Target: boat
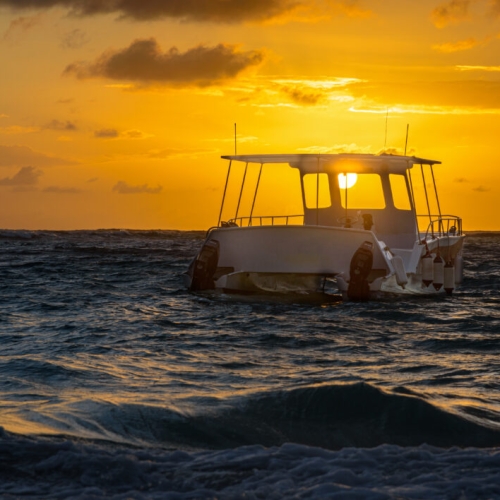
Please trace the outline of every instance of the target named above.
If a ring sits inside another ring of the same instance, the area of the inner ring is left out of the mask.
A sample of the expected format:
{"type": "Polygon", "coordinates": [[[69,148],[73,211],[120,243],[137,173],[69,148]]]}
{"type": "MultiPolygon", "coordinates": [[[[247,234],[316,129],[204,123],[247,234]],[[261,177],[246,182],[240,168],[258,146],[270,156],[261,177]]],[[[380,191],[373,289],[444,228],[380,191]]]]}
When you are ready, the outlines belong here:
{"type": "Polygon", "coordinates": [[[433,168],[442,162],[413,156],[341,153],[337,154],[267,154],[221,156],[229,162],[217,225],[208,230],[203,244],[186,272],[186,285],[190,291],[216,290],[233,293],[320,293],[327,290],[347,300],[370,300],[389,294],[418,295],[452,294],[463,280],[463,246],[465,237],[460,216],[442,214],[433,168]],[[284,191],[292,187],[289,181],[275,191],[276,214],[255,214],[262,188],[263,172],[269,174],[278,167],[292,170],[293,187],[298,194],[297,213],[291,213],[287,203],[280,206],[284,191]],[[238,178],[238,188],[232,202],[235,207],[229,207],[228,187],[232,178],[238,178]],[[231,209],[234,215],[222,220],[223,214],[231,209]]]}

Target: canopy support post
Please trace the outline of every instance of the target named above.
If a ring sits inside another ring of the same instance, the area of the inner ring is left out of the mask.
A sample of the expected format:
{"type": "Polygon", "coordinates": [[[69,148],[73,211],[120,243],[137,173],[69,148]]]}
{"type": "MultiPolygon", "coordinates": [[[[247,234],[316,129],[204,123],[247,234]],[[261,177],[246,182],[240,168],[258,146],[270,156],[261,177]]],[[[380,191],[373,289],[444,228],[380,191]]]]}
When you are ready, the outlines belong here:
{"type": "Polygon", "coordinates": [[[424,190],[428,212],[429,220],[430,225],[431,223],[431,229],[433,234],[432,221],[432,217],[430,207],[429,200],[425,178],[423,164],[420,164],[424,190]]]}
{"type": "Polygon", "coordinates": [[[247,173],[248,167],[248,162],[246,162],[243,179],[242,181],[238,203],[235,218],[236,220],[238,217],[238,215],[241,201],[244,187],[247,173]]]}
{"type": "Polygon", "coordinates": [[[226,179],[223,196],[220,211],[218,220],[217,227],[220,227],[223,209],[224,206],[227,189],[229,179],[231,170],[232,160],[230,160],[227,174],[226,179]]]}
{"type": "Polygon", "coordinates": [[[261,163],[255,191],[251,209],[249,223],[250,227],[252,224],[252,220],[253,212],[256,200],[256,198],[260,182],[263,166],[263,164],[261,163]]]}

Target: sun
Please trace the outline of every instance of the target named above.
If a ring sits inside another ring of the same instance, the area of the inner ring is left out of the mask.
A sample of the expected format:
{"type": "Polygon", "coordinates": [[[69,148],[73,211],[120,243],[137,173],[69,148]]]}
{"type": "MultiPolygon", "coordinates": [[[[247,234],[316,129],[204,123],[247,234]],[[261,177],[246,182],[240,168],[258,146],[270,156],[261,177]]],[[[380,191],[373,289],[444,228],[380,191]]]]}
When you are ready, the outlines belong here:
{"type": "Polygon", "coordinates": [[[338,180],[340,189],[347,189],[352,187],[356,184],[357,180],[357,174],[353,173],[349,173],[345,174],[341,173],[338,176],[338,180]]]}

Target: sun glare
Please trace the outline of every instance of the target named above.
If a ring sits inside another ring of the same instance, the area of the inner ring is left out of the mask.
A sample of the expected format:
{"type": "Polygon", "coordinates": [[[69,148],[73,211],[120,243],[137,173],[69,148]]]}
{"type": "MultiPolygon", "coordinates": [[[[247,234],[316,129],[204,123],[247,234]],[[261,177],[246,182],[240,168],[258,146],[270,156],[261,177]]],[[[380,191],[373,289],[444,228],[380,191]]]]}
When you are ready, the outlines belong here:
{"type": "Polygon", "coordinates": [[[338,175],[338,180],[340,189],[344,189],[353,187],[356,184],[357,180],[357,174],[353,173],[349,173],[345,174],[342,173],[338,175]]]}

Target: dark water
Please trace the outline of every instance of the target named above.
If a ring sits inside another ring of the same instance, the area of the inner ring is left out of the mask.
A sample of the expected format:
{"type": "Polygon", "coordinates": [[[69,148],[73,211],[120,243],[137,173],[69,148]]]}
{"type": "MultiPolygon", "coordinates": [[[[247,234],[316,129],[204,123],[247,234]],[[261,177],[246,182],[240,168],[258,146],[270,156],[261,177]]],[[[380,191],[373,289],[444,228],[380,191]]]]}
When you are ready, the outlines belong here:
{"type": "Polygon", "coordinates": [[[159,231],[29,232],[0,230],[0,427],[0,496],[8,498],[500,498],[500,234],[472,234],[466,242],[464,284],[452,297],[389,300],[365,303],[342,303],[327,297],[262,297],[187,293],[181,276],[204,239],[201,233],[159,231]]]}

